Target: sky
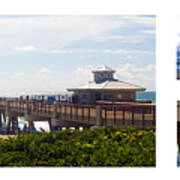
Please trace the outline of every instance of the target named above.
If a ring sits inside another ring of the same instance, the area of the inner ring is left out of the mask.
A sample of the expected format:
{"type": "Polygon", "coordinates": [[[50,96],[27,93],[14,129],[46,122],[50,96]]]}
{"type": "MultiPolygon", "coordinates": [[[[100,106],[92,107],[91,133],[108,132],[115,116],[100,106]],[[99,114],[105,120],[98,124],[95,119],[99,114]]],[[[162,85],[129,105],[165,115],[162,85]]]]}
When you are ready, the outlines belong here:
{"type": "Polygon", "coordinates": [[[133,15],[131,16],[0,16],[0,96],[15,95],[38,92],[46,93],[47,92],[54,92],[58,93],[67,92],[65,89],[85,84],[93,78],[91,71],[99,66],[106,65],[116,70],[115,77],[120,80],[132,83],[145,87],[149,91],[155,91],[155,16],[137,16],[133,15]]]}

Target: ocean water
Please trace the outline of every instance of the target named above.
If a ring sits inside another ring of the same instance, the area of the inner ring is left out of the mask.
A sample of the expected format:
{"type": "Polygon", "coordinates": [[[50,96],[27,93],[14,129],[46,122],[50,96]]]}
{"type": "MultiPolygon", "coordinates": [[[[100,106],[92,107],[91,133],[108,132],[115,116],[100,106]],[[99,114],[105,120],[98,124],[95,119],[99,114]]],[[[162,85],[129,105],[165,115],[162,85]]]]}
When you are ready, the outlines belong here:
{"type": "Polygon", "coordinates": [[[136,95],[136,100],[151,100],[154,105],[156,102],[156,92],[154,91],[148,91],[146,92],[137,92],[136,95]]]}

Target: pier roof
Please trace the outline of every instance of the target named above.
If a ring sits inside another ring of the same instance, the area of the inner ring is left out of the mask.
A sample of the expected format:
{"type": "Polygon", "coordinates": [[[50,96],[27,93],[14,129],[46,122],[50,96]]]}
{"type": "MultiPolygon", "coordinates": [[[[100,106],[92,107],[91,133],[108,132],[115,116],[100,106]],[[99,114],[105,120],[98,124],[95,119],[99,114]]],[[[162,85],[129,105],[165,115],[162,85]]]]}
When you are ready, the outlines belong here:
{"type": "Polygon", "coordinates": [[[71,91],[79,91],[96,90],[104,90],[108,91],[112,90],[125,91],[145,91],[145,88],[126,82],[118,80],[113,77],[113,73],[116,71],[107,66],[103,65],[104,66],[99,67],[92,71],[93,74],[94,72],[94,80],[86,84],[86,85],[73,88],[69,88],[66,90],[71,91]],[[110,74],[111,76],[108,75],[110,74]],[[100,75],[99,73],[100,71],[100,75]]]}
{"type": "Polygon", "coordinates": [[[123,81],[113,80],[115,81],[110,80],[108,81],[106,81],[102,83],[96,83],[93,81],[94,82],[89,82],[89,83],[83,86],[72,88],[66,89],[69,91],[87,90],[124,90],[141,91],[145,91],[145,88],[129,83],[123,81]]]}

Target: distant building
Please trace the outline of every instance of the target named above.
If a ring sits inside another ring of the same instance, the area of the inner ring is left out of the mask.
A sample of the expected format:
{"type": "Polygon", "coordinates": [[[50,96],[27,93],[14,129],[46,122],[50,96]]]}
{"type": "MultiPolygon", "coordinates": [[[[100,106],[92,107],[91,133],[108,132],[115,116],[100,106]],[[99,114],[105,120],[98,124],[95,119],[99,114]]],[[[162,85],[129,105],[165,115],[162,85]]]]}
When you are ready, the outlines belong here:
{"type": "Polygon", "coordinates": [[[74,88],[70,88],[66,90],[71,91],[73,91],[73,102],[75,103],[88,104],[95,104],[97,100],[98,101],[100,100],[109,101],[114,101],[112,102],[119,101],[134,101],[136,98],[136,92],[139,91],[145,91],[145,88],[115,79],[114,76],[115,70],[112,69],[106,66],[104,66],[92,71],[93,75],[94,73],[94,79],[93,81],[88,83],[87,85],[74,88]]]}

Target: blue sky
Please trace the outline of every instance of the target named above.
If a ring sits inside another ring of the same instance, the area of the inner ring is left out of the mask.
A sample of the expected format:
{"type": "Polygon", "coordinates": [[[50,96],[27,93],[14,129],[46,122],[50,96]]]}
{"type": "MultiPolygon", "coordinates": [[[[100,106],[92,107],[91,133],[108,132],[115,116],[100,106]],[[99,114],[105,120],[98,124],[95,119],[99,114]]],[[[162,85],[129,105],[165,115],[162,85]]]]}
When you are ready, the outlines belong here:
{"type": "Polygon", "coordinates": [[[1,83],[0,92],[2,95],[32,92],[64,92],[67,88],[85,83],[92,79],[91,70],[104,64],[116,70],[116,78],[140,85],[147,88],[147,90],[155,90],[155,16],[0,16],[0,69],[0,79],[1,83]]]}

